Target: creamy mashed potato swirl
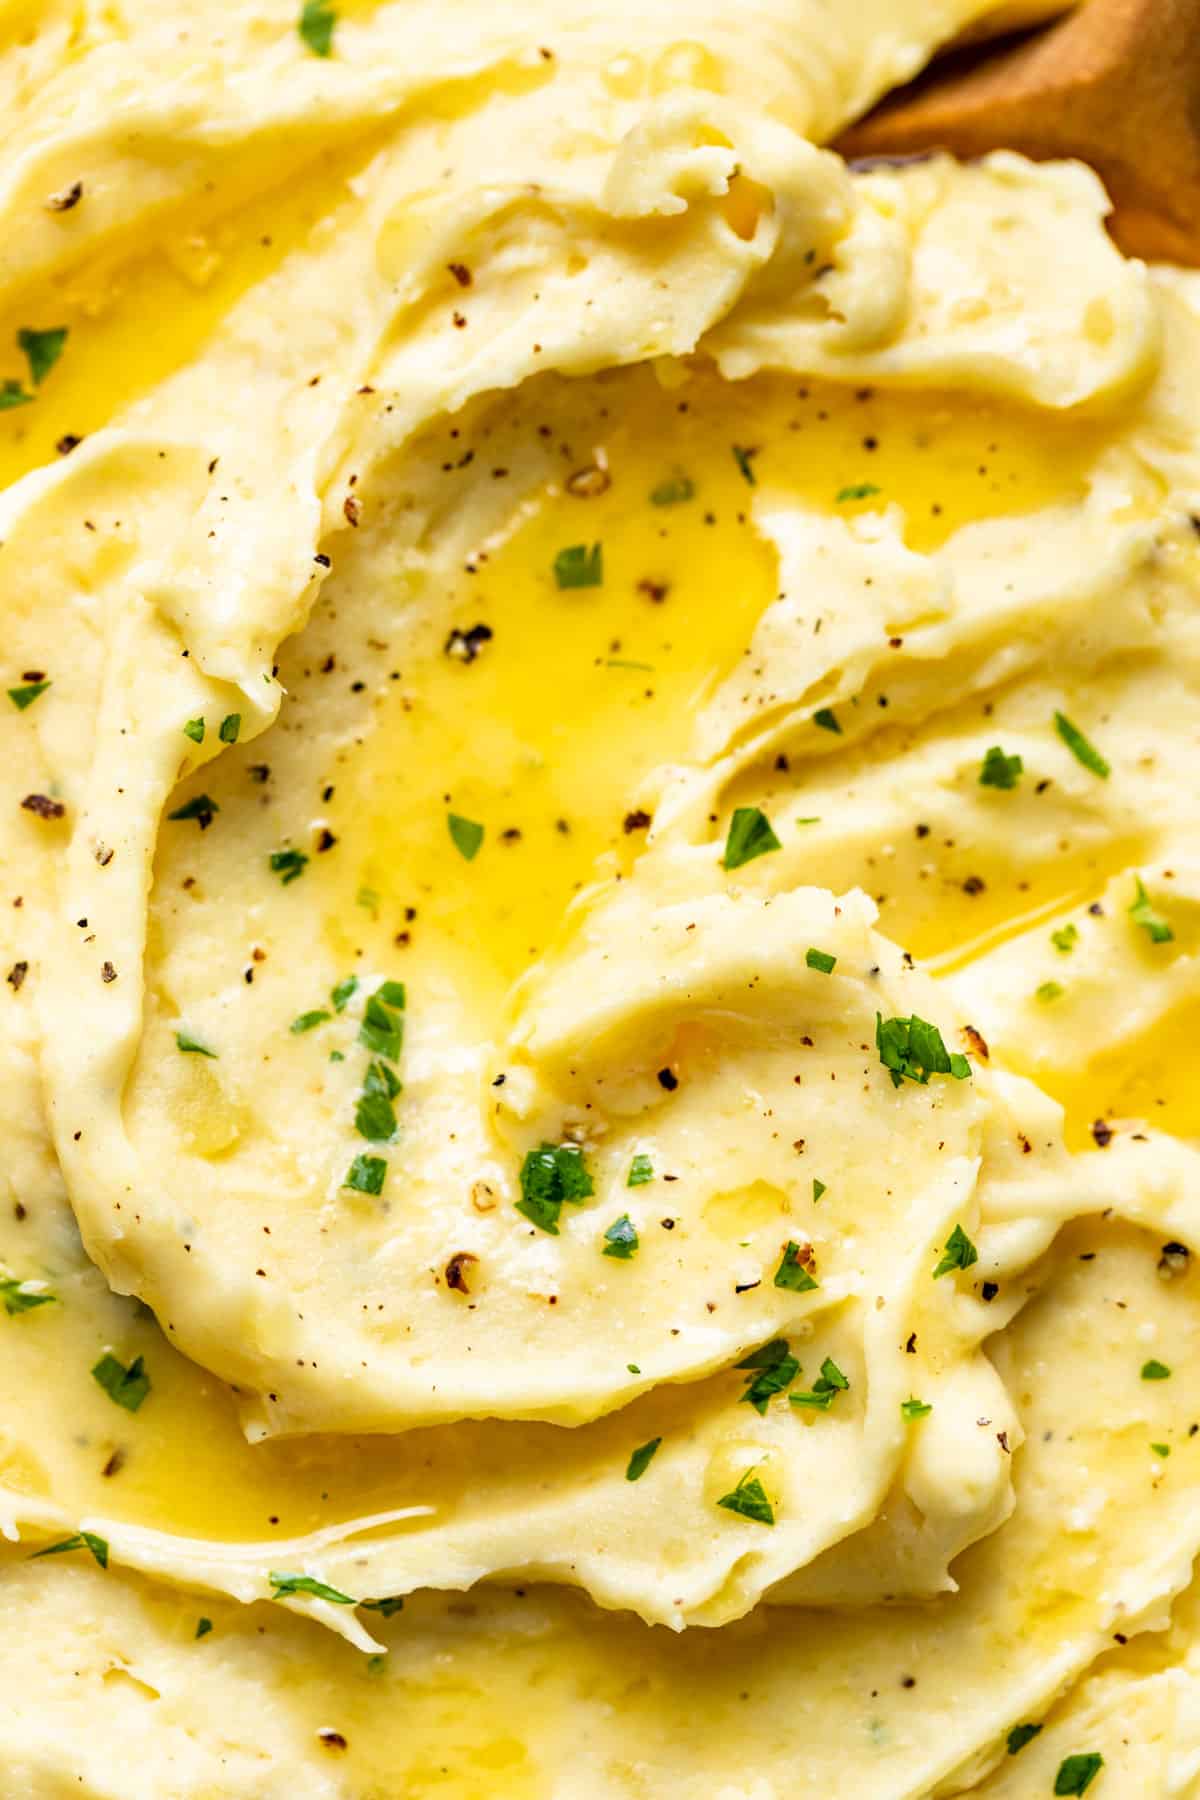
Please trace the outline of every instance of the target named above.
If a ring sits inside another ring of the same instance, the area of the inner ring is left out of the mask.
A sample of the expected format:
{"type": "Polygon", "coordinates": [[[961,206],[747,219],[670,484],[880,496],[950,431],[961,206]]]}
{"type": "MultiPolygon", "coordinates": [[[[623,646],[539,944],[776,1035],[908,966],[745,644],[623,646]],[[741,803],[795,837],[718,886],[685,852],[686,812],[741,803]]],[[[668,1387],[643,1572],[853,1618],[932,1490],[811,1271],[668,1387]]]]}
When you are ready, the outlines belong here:
{"type": "Polygon", "coordinates": [[[1200,899],[1190,774],[1197,739],[1200,293],[1192,276],[1124,261],[1104,233],[1105,195],[1088,170],[1015,157],[850,168],[824,143],[961,29],[998,22],[984,3],[539,5],[96,6],[0,7],[8,159],[1,188],[0,565],[5,601],[0,1290],[0,1478],[11,1791],[33,1795],[785,1796],[1200,1792],[1195,1613],[1200,1172],[1193,1034],[1200,899]]]}

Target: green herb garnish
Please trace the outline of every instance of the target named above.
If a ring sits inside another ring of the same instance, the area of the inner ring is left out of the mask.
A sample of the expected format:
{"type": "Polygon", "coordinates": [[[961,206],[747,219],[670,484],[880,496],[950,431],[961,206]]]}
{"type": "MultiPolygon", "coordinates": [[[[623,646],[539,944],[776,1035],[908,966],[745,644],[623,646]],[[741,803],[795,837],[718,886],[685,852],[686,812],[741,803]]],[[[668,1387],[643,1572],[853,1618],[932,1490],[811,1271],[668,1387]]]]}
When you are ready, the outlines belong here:
{"type": "Polygon", "coordinates": [[[796,1292],[810,1291],[817,1288],[818,1284],[802,1259],[801,1246],[790,1239],[785,1246],[781,1260],[774,1274],[773,1283],[775,1287],[796,1292]]]}
{"type": "Polygon", "coordinates": [[[485,828],[482,824],[449,811],[447,818],[449,833],[453,843],[465,860],[472,861],[478,852],[484,840],[485,828]]]}
{"type": "Polygon", "coordinates": [[[192,1037],[185,1031],[181,1030],[176,1032],[175,1036],[177,1047],[180,1052],[198,1054],[213,1060],[218,1059],[218,1054],[192,1037]]]}
{"type": "Polygon", "coordinates": [[[521,1200],[516,1203],[516,1209],[541,1229],[552,1235],[558,1235],[558,1221],[563,1203],[577,1204],[594,1193],[594,1185],[579,1147],[571,1144],[554,1145],[544,1141],[538,1148],[527,1153],[520,1172],[521,1200]]]}
{"type": "Polygon", "coordinates": [[[1161,1381],[1169,1378],[1171,1374],[1171,1368],[1157,1359],[1150,1359],[1143,1364],[1140,1371],[1141,1379],[1148,1381],[1161,1381]]]}
{"type": "Polygon", "coordinates": [[[403,1610],[405,1603],[404,1596],[387,1596],[363,1601],[359,1603],[365,1610],[377,1611],[384,1617],[391,1617],[403,1610]]]}
{"type": "Polygon", "coordinates": [[[722,866],[728,870],[736,869],[764,854],[781,848],[781,844],[765,814],[757,807],[740,807],[734,810],[729,825],[722,866]]]}
{"type": "Polygon", "coordinates": [[[814,1178],[812,1184],[812,1196],[814,1203],[819,1202],[822,1197],[827,1190],[827,1185],[818,1178],[814,1178]]]}
{"type": "Polygon", "coordinates": [[[606,1256],[624,1260],[632,1259],[639,1247],[639,1239],[637,1231],[626,1213],[616,1220],[604,1233],[605,1247],[602,1253],[606,1256]]]}
{"type": "Polygon", "coordinates": [[[739,1480],[734,1490],[717,1501],[718,1506],[751,1520],[773,1526],[775,1522],[774,1510],[754,1470],[749,1470],[739,1480]]]}
{"type": "Polygon", "coordinates": [[[131,1413],[137,1412],[150,1390],[151,1382],[145,1370],[143,1357],[138,1354],[127,1368],[111,1352],[106,1352],[91,1369],[92,1376],[114,1403],[131,1413]]]}
{"type": "Polygon", "coordinates": [[[1103,1756],[1099,1753],[1075,1753],[1064,1759],[1058,1770],[1053,1791],[1055,1796],[1081,1796],[1086,1792],[1103,1765],[1103,1756]]]}
{"type": "Polygon", "coordinates": [[[196,821],[202,831],[207,829],[216,813],[220,811],[218,803],[205,793],[191,799],[167,814],[168,821],[196,821]]]}
{"type": "Polygon", "coordinates": [[[836,965],[837,957],[829,953],[810,947],[806,952],[805,962],[807,967],[827,975],[832,973],[836,965]]]}
{"type": "Polygon", "coordinates": [[[932,1404],[913,1397],[901,1402],[900,1410],[906,1419],[912,1420],[927,1416],[932,1410],[932,1404]]]}
{"type": "Polygon", "coordinates": [[[1136,888],[1136,897],[1128,912],[1134,923],[1146,931],[1153,945],[1173,941],[1174,933],[1170,924],[1153,906],[1140,878],[1135,876],[1136,888]]]}
{"type": "Polygon", "coordinates": [[[324,1009],[314,1009],[297,1016],[291,1023],[289,1029],[292,1034],[297,1035],[303,1034],[330,1020],[332,1015],[324,1009]]]}
{"type": "Polygon", "coordinates": [[[799,1361],[791,1352],[786,1339],[777,1339],[737,1365],[737,1369],[750,1371],[741,1400],[752,1405],[761,1416],[765,1416],[770,1400],[790,1386],[800,1371],[799,1361]]]}
{"type": "Polygon", "coordinates": [[[272,852],[269,857],[270,870],[280,876],[282,885],[287,885],[300,877],[310,859],[305,853],[292,849],[272,852]]]}
{"type": "Polygon", "coordinates": [[[1111,772],[1109,763],[1084,735],[1063,713],[1056,711],[1054,715],[1055,727],[1060,737],[1080,763],[1091,772],[1102,778],[1107,778],[1111,772]]]}
{"type": "Polygon", "coordinates": [[[1066,954],[1071,952],[1079,937],[1078,929],[1073,923],[1069,923],[1063,927],[1052,931],[1050,935],[1051,941],[1056,949],[1061,953],[1066,954]]]}
{"type": "Polygon", "coordinates": [[[991,746],[985,754],[978,779],[980,785],[988,786],[1003,790],[1011,790],[1015,788],[1023,771],[1023,761],[1019,753],[1008,757],[1000,746],[991,746]]]}
{"type": "Polygon", "coordinates": [[[843,487],[839,490],[836,496],[836,503],[853,502],[862,500],[879,494],[881,490],[876,484],[862,483],[843,487]]]}
{"type": "Polygon", "coordinates": [[[337,983],[331,991],[331,1000],[335,1010],[340,1013],[345,1007],[357,990],[359,985],[358,978],[352,975],[337,983]]]}
{"type": "Polygon", "coordinates": [[[1061,998],[1065,990],[1062,985],[1055,981],[1049,980],[1038,986],[1035,992],[1036,999],[1042,1003],[1049,1003],[1061,998]]]}
{"type": "Polygon", "coordinates": [[[235,744],[239,738],[242,719],[240,713],[231,713],[222,719],[219,729],[219,738],[221,742],[228,744],[235,744]]]}
{"type": "Polygon", "coordinates": [[[301,1594],[311,1596],[341,1605],[356,1605],[354,1599],[326,1583],[307,1575],[276,1571],[269,1571],[268,1578],[272,1586],[272,1599],[301,1594]]]}
{"type": "Polygon", "coordinates": [[[945,1244],[942,1255],[933,1273],[935,1279],[953,1271],[966,1269],[978,1262],[978,1251],[960,1224],[956,1224],[945,1244]]]}
{"type": "Polygon", "coordinates": [[[78,1549],[87,1548],[101,1569],[108,1569],[109,1547],[105,1539],[93,1533],[81,1531],[31,1554],[30,1560],[72,1552],[78,1549]]]}
{"type": "Polygon", "coordinates": [[[353,1160],[342,1187],[365,1195],[377,1196],[382,1193],[387,1171],[386,1159],[360,1152],[353,1160]]]}
{"type": "Polygon", "coordinates": [[[398,1131],[396,1114],[392,1103],[401,1090],[401,1082],[383,1061],[372,1061],[368,1066],[362,1092],[356,1104],[355,1123],[357,1132],[371,1142],[392,1142],[398,1131]]]}
{"type": "Polygon", "coordinates": [[[645,1153],[637,1153],[631,1161],[626,1184],[627,1188],[648,1184],[654,1180],[654,1172],[650,1156],[645,1153]]]}
{"type": "Polygon", "coordinates": [[[558,590],[580,589],[600,586],[603,582],[603,546],[597,541],[590,546],[579,544],[563,548],[556,555],[553,562],[553,572],[558,590]]]}
{"type": "Polygon", "coordinates": [[[896,1017],[886,1020],[876,1013],[876,1043],[881,1063],[888,1069],[894,1086],[899,1088],[905,1078],[926,1085],[931,1074],[948,1074],[955,1079],[965,1079],[971,1075],[970,1065],[965,1055],[948,1053],[938,1027],[913,1015],[907,1019],[896,1017]]]}
{"type": "Polygon", "coordinates": [[[1015,1755],[1044,1730],[1041,1724],[1024,1723],[1013,1727],[1007,1735],[1007,1752],[1010,1756],[1015,1755]]]}
{"type": "Polygon", "coordinates": [[[842,732],[842,728],[833,710],[829,708],[820,708],[812,714],[812,723],[822,729],[840,735],[842,732]]]}
{"type": "Polygon", "coordinates": [[[638,1481],[649,1466],[662,1442],[662,1437],[656,1437],[634,1450],[627,1466],[625,1479],[630,1482],[638,1481]]]}
{"type": "Polygon", "coordinates": [[[358,1041],[375,1055],[398,1061],[402,1050],[405,1023],[404,1012],[406,1000],[403,984],[389,981],[382,984],[367,998],[360,1027],[358,1041]]]}
{"type": "Polygon", "coordinates": [[[9,410],[33,402],[34,396],[24,390],[20,382],[11,378],[6,378],[0,384],[0,411],[9,410]]]}
{"type": "Polygon", "coordinates": [[[693,498],[695,493],[694,483],[685,475],[677,475],[662,482],[651,491],[650,500],[653,505],[661,507],[671,506],[683,503],[693,498]]]}
{"type": "Polygon", "coordinates": [[[26,685],[7,689],[8,696],[18,711],[24,711],[30,706],[51,686],[50,679],[43,679],[26,685]]]}
{"type": "Polygon", "coordinates": [[[0,1300],[7,1315],[15,1316],[56,1301],[56,1296],[45,1288],[44,1284],[12,1277],[0,1277],[0,1300]]]}
{"type": "Polygon", "coordinates": [[[325,0],[305,0],[297,26],[298,33],[311,52],[317,56],[327,58],[331,55],[333,35],[337,17],[335,10],[325,4],[325,0]]]}
{"type": "Polygon", "coordinates": [[[35,387],[39,387],[60,358],[68,337],[68,327],[40,330],[21,328],[17,334],[17,342],[28,363],[31,381],[35,387]]]}
{"type": "Polygon", "coordinates": [[[213,1628],[212,1621],[208,1618],[203,1616],[198,1619],[194,1635],[194,1639],[200,1639],[212,1632],[213,1628]]]}
{"type": "Polygon", "coordinates": [[[757,449],[753,447],[745,447],[734,444],[731,448],[732,454],[743,479],[751,486],[757,485],[756,478],[751,461],[752,457],[757,454],[757,449]]]}

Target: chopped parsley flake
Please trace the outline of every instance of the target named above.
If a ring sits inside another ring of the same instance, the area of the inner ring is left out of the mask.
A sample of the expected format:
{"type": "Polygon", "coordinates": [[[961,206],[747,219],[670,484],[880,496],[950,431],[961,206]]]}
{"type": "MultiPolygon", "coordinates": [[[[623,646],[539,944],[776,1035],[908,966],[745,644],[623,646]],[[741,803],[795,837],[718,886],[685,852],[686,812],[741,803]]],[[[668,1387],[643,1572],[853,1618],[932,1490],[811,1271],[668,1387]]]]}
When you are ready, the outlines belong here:
{"type": "Polygon", "coordinates": [[[337,17],[337,13],[322,0],[305,0],[297,26],[300,37],[314,55],[324,58],[331,56],[333,35],[337,17]]]}
{"type": "Polygon", "coordinates": [[[87,1548],[101,1569],[108,1569],[109,1547],[105,1539],[93,1533],[82,1531],[33,1553],[30,1559],[35,1560],[39,1558],[72,1552],[82,1548],[87,1548]]]}
{"type": "Polygon", "coordinates": [[[812,723],[820,728],[835,734],[842,734],[842,728],[833,710],[829,708],[820,708],[812,714],[812,723]]]}
{"type": "Polygon", "coordinates": [[[648,1184],[654,1180],[654,1172],[650,1156],[645,1153],[638,1153],[632,1158],[626,1184],[628,1188],[648,1184]]]}
{"type": "Polygon", "coordinates": [[[1059,736],[1082,765],[1100,778],[1107,778],[1111,772],[1109,763],[1084,735],[1063,713],[1055,711],[1054,720],[1059,736]]]}
{"type": "Polygon", "coordinates": [[[17,334],[17,342],[28,363],[31,381],[35,387],[40,386],[62,355],[68,336],[68,327],[40,330],[21,328],[17,334]]]}
{"type": "Polygon", "coordinates": [[[448,812],[447,819],[449,834],[456,848],[466,861],[472,861],[477,854],[484,840],[485,828],[482,824],[452,812],[448,812]]]}
{"type": "Polygon", "coordinates": [[[387,1171],[386,1159],[360,1152],[354,1158],[343,1184],[344,1188],[376,1197],[382,1193],[387,1171]]]}
{"type": "Polygon", "coordinates": [[[991,746],[985,754],[979,776],[979,784],[1003,790],[1011,790],[1015,788],[1023,771],[1023,761],[1019,753],[1008,757],[1000,746],[991,746]]]}
{"type": "Polygon", "coordinates": [[[559,590],[580,589],[600,586],[603,582],[603,546],[597,541],[590,546],[579,544],[563,548],[556,554],[553,564],[554,577],[559,590]]]}
{"type": "Polygon", "coordinates": [[[1066,954],[1072,951],[1079,937],[1078,929],[1072,922],[1050,933],[1051,941],[1056,949],[1061,953],[1066,954]]]}
{"type": "Polygon", "coordinates": [[[718,1506],[751,1520],[772,1526],[776,1523],[774,1510],[759,1479],[753,1470],[749,1470],[739,1480],[734,1490],[717,1501],[718,1506]]]}
{"type": "Polygon", "coordinates": [[[388,1596],[366,1600],[359,1603],[365,1610],[377,1611],[384,1617],[390,1617],[403,1610],[405,1602],[403,1596],[388,1596]]]}
{"type": "Polygon", "coordinates": [[[308,1595],[337,1604],[355,1605],[354,1599],[326,1583],[307,1575],[278,1571],[269,1571],[268,1578],[272,1586],[272,1599],[299,1594],[308,1595]]]}
{"type": "Polygon", "coordinates": [[[127,1369],[111,1352],[106,1352],[91,1369],[92,1376],[114,1403],[131,1413],[137,1412],[150,1390],[151,1382],[145,1370],[143,1356],[136,1356],[127,1369]]]}
{"type": "Polygon", "coordinates": [[[331,991],[330,997],[335,1010],[340,1013],[358,989],[359,984],[357,976],[349,976],[338,983],[331,991]]]}
{"type": "Polygon", "coordinates": [[[801,1246],[790,1239],[785,1246],[781,1260],[774,1274],[773,1283],[775,1287],[796,1292],[804,1292],[816,1289],[818,1284],[801,1258],[801,1246]]]}
{"type": "Polygon", "coordinates": [[[633,1451],[627,1466],[625,1479],[630,1482],[639,1480],[651,1463],[662,1441],[661,1437],[655,1437],[633,1451]]]}
{"type": "Polygon", "coordinates": [[[812,1391],[789,1395],[790,1403],[800,1408],[828,1411],[838,1392],[849,1391],[850,1381],[832,1358],[826,1357],[822,1363],[820,1375],[813,1384],[812,1391]]]}
{"type": "Polygon", "coordinates": [[[270,870],[280,876],[282,885],[288,885],[301,876],[309,860],[305,853],[292,849],[271,852],[269,859],[270,870]]]}
{"type": "Polygon", "coordinates": [[[392,1142],[398,1130],[396,1114],[392,1102],[401,1090],[401,1083],[383,1061],[372,1061],[368,1066],[362,1092],[356,1104],[355,1125],[360,1135],[371,1142],[392,1142]]]}
{"type": "Polygon", "coordinates": [[[212,1632],[213,1628],[212,1621],[208,1618],[203,1616],[198,1619],[194,1635],[194,1639],[200,1639],[212,1632]]]}
{"type": "Polygon", "coordinates": [[[1103,1756],[1097,1752],[1073,1754],[1064,1759],[1058,1770],[1053,1791],[1055,1796],[1083,1796],[1103,1766],[1103,1756]]]}
{"type": "Polygon", "coordinates": [[[1007,1735],[1007,1752],[1010,1756],[1015,1755],[1044,1730],[1042,1724],[1022,1723],[1012,1728],[1007,1735]]]}
{"type": "Polygon", "coordinates": [[[7,1315],[15,1316],[55,1301],[57,1297],[46,1288],[44,1283],[27,1279],[21,1280],[14,1277],[0,1277],[0,1300],[7,1315]]]}
{"type": "Polygon", "coordinates": [[[904,1417],[909,1420],[917,1419],[928,1415],[932,1410],[932,1404],[913,1397],[901,1402],[900,1409],[904,1417]]]}
{"type": "Polygon", "coordinates": [[[741,1400],[752,1405],[761,1416],[765,1416],[770,1400],[790,1386],[800,1371],[799,1360],[791,1353],[787,1339],[775,1339],[736,1365],[738,1369],[750,1371],[741,1400]]]}
{"type": "Polygon", "coordinates": [[[205,721],[203,717],[199,717],[186,722],[183,728],[184,735],[192,741],[198,744],[203,743],[205,735],[205,721]]]}
{"type": "Polygon", "coordinates": [[[1142,1381],[1161,1381],[1169,1378],[1172,1372],[1169,1366],[1155,1359],[1150,1359],[1143,1364],[1140,1372],[1142,1381]]]}
{"type": "Polygon", "coordinates": [[[406,1003],[405,989],[402,983],[388,981],[383,983],[367,998],[358,1041],[375,1055],[398,1061],[402,1050],[405,1022],[403,1014],[406,1003]]]}
{"type": "Polygon", "coordinates": [[[827,975],[832,973],[836,965],[837,957],[824,951],[810,947],[806,952],[805,962],[807,967],[827,975]]]}
{"type": "Polygon", "coordinates": [[[694,483],[688,476],[680,474],[670,478],[661,483],[651,491],[650,500],[653,505],[661,507],[671,506],[687,502],[693,498],[695,493],[694,483]]]}
{"type": "Polygon", "coordinates": [[[1062,985],[1055,981],[1049,980],[1038,986],[1035,992],[1036,999],[1042,1003],[1049,1003],[1061,998],[1065,990],[1062,985]]]}
{"type": "Polygon", "coordinates": [[[594,1185],[580,1148],[571,1144],[554,1145],[544,1141],[538,1148],[527,1153],[520,1172],[521,1200],[516,1203],[516,1210],[549,1235],[558,1235],[558,1221],[563,1203],[577,1204],[594,1193],[594,1185]]]}
{"type": "Polygon", "coordinates": [[[216,813],[220,811],[218,803],[205,793],[191,799],[167,814],[168,821],[196,821],[202,831],[207,829],[216,813]]]}
{"type": "Polygon", "coordinates": [[[728,870],[736,869],[764,854],[781,848],[781,844],[765,814],[757,807],[740,807],[734,810],[729,825],[722,866],[728,870]]]}
{"type": "Polygon", "coordinates": [[[639,1247],[639,1239],[637,1231],[626,1213],[608,1227],[604,1234],[605,1242],[604,1255],[623,1260],[632,1259],[639,1247]]]}
{"type": "Polygon", "coordinates": [[[7,689],[9,699],[19,711],[24,711],[29,707],[51,686],[50,679],[42,679],[23,686],[7,689]]]}
{"type": "Polygon", "coordinates": [[[896,1017],[886,1020],[876,1013],[876,1043],[881,1063],[888,1069],[894,1086],[899,1088],[905,1078],[926,1085],[931,1074],[948,1074],[955,1079],[965,1079],[971,1076],[970,1064],[964,1055],[948,1053],[938,1027],[913,1015],[907,1019],[896,1017]]]}
{"type": "Polygon", "coordinates": [[[978,1251],[960,1224],[956,1224],[947,1240],[940,1260],[933,1273],[935,1279],[955,1270],[964,1270],[978,1262],[978,1251]]]}
{"type": "Polygon", "coordinates": [[[1151,1450],[1159,1457],[1164,1459],[1170,1456],[1170,1446],[1164,1443],[1156,1443],[1152,1442],[1150,1445],[1151,1450]]]}
{"type": "Polygon", "coordinates": [[[855,502],[880,494],[881,490],[878,486],[870,483],[863,483],[846,486],[840,489],[836,496],[836,503],[855,502]]]}
{"type": "Polygon", "coordinates": [[[1156,911],[1151,902],[1140,877],[1135,877],[1136,887],[1136,897],[1128,912],[1134,923],[1146,931],[1153,945],[1172,941],[1174,937],[1173,929],[1166,919],[1156,911]]]}
{"type": "Polygon", "coordinates": [[[180,1052],[198,1054],[213,1060],[218,1059],[218,1054],[192,1037],[186,1031],[180,1030],[175,1033],[177,1047],[180,1052]]]}
{"type": "Polygon", "coordinates": [[[242,719],[240,713],[231,713],[222,719],[219,729],[219,738],[221,742],[228,744],[235,744],[239,738],[242,719]]]}
{"type": "Polygon", "coordinates": [[[303,1034],[330,1020],[332,1015],[324,1009],[314,1009],[297,1016],[291,1023],[289,1028],[291,1033],[295,1035],[303,1034]]]}
{"type": "Polygon", "coordinates": [[[33,402],[34,396],[24,390],[20,382],[11,378],[6,378],[0,384],[0,411],[9,410],[33,402]]]}
{"type": "Polygon", "coordinates": [[[752,447],[745,447],[734,444],[731,448],[732,455],[744,480],[751,486],[757,485],[751,459],[758,452],[752,447]]]}
{"type": "Polygon", "coordinates": [[[812,1185],[812,1197],[814,1203],[818,1202],[827,1190],[827,1185],[818,1178],[814,1178],[812,1185]]]}

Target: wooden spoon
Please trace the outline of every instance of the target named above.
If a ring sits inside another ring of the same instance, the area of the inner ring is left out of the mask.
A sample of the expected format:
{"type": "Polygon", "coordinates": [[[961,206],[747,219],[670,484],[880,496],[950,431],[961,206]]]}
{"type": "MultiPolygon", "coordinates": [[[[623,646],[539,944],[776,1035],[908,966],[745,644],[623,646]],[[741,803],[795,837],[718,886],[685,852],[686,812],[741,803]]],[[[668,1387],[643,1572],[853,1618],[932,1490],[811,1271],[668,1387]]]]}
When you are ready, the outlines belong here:
{"type": "Polygon", "coordinates": [[[1035,159],[1077,158],[1090,164],[1103,180],[1115,206],[1108,225],[1125,253],[1200,266],[1200,0],[1087,0],[1075,11],[1032,34],[948,54],[910,85],[897,90],[841,137],[834,147],[850,159],[908,155],[939,148],[970,158],[1001,147],[1018,150],[1035,159]]]}

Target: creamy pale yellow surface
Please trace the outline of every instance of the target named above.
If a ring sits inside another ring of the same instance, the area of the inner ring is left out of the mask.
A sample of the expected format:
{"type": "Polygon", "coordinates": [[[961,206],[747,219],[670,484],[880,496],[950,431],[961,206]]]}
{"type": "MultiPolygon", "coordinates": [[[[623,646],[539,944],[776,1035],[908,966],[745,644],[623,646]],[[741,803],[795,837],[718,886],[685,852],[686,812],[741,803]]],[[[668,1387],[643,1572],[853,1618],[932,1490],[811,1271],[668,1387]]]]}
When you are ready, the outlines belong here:
{"type": "Polygon", "coordinates": [[[0,250],[0,767],[0,1495],[5,1796],[789,1800],[794,1796],[1200,1796],[1200,1403],[1197,750],[1200,739],[1200,286],[1119,257],[1091,173],[1010,156],[852,169],[820,144],[958,32],[1012,16],[975,0],[447,4],[128,4],[0,3],[4,128],[0,250]]]}

